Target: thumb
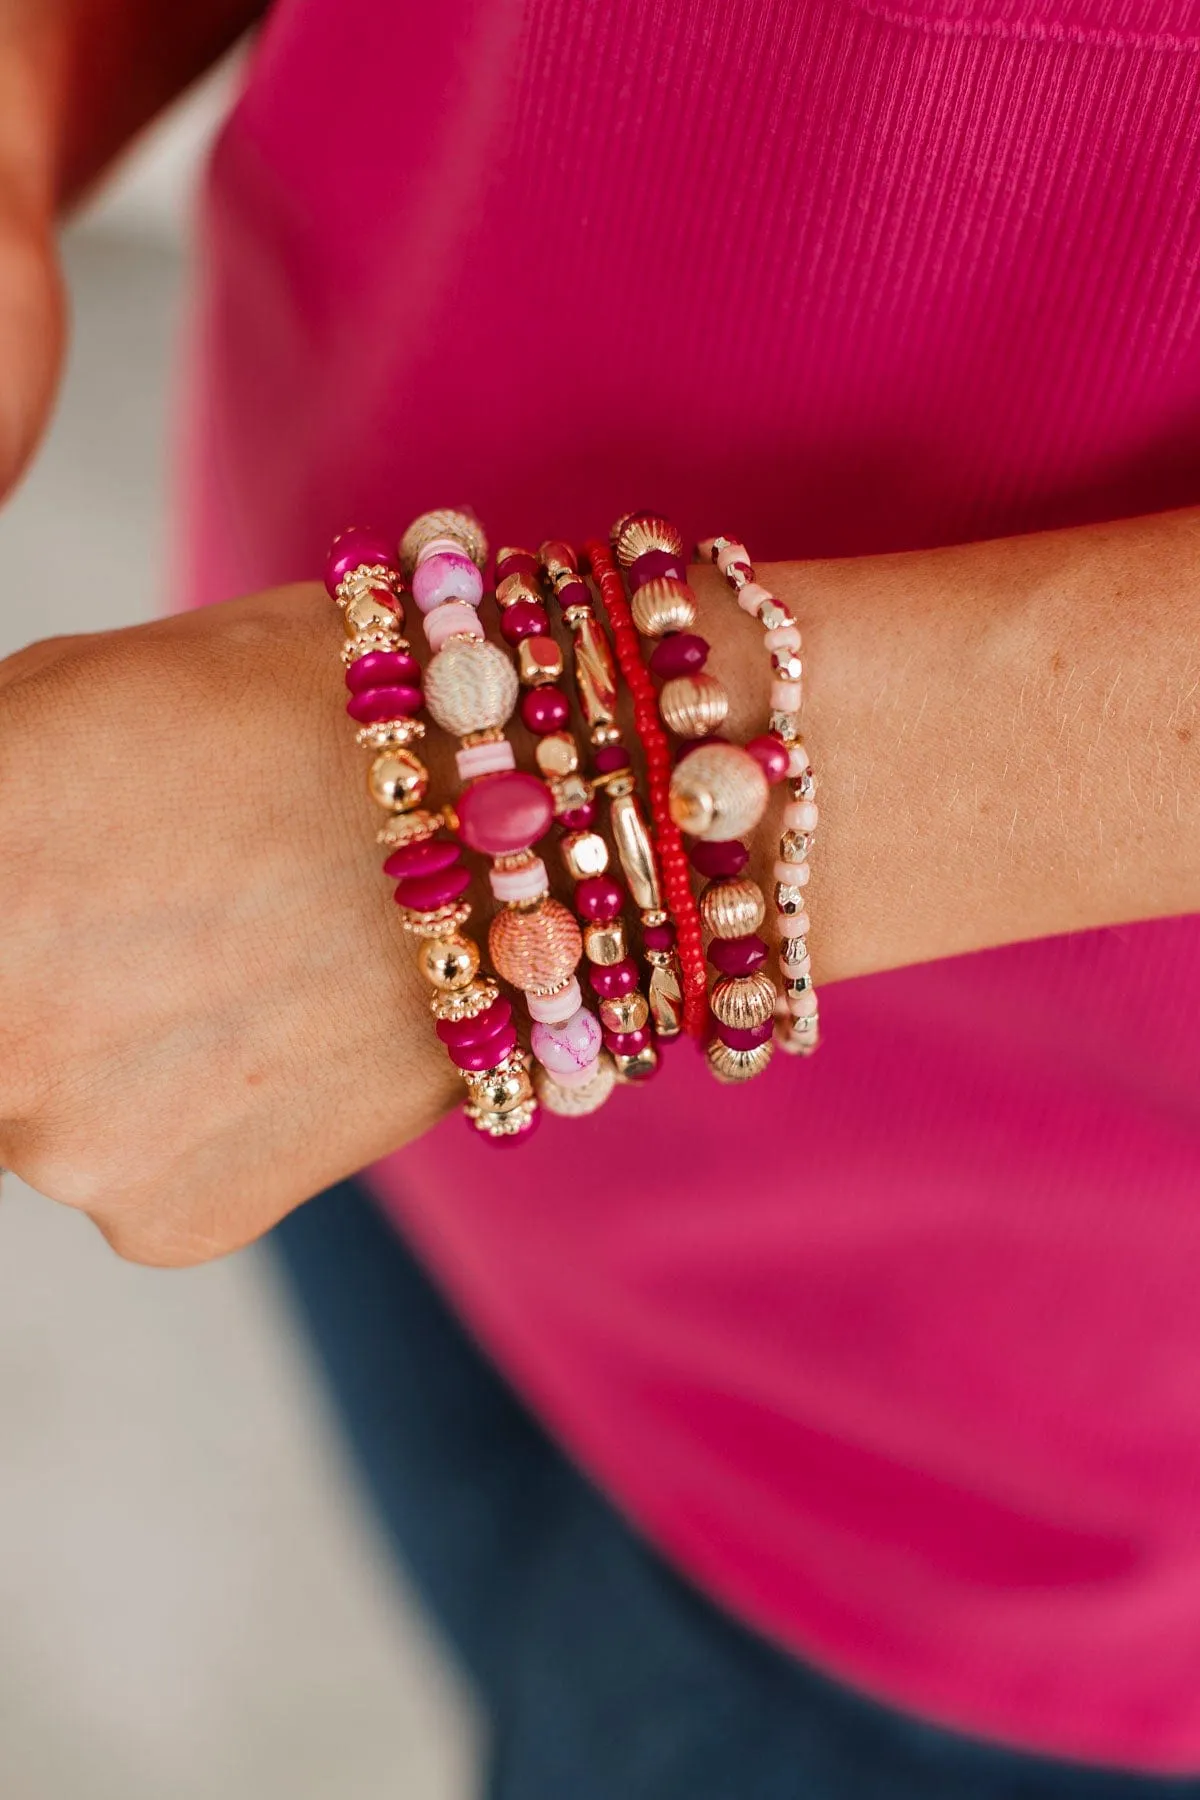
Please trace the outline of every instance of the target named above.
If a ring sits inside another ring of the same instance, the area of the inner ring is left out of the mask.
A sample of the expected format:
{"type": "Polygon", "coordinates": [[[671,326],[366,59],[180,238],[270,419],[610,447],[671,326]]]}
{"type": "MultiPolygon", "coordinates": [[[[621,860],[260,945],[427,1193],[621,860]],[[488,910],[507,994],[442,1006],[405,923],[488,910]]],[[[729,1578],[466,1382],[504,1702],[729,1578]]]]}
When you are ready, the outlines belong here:
{"type": "Polygon", "coordinates": [[[65,334],[65,302],[52,226],[9,202],[0,192],[0,501],[9,494],[38,444],[52,406],[61,367],[65,334]]]}

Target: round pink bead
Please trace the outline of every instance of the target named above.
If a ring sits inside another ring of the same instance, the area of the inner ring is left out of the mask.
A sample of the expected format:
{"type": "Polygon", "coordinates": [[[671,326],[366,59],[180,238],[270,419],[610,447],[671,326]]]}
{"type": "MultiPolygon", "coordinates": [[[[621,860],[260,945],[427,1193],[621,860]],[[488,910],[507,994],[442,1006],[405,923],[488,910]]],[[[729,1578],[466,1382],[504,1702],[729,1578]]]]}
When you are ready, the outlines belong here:
{"type": "Polygon", "coordinates": [[[803,887],[810,881],[811,869],[807,862],[791,863],[780,860],[773,865],[773,880],[795,887],[803,887]]]}
{"type": "Polygon", "coordinates": [[[773,785],[784,779],[788,771],[789,758],[787,748],[775,734],[768,733],[751,740],[746,747],[749,753],[759,764],[769,783],[773,785]]]}
{"type": "Polygon", "coordinates": [[[502,613],[500,623],[502,635],[509,644],[516,645],[526,638],[547,635],[549,631],[549,618],[545,608],[530,601],[518,601],[502,613]]]}
{"type": "Polygon", "coordinates": [[[360,693],[372,688],[395,686],[420,686],[420,667],[415,658],[405,652],[370,652],[357,659],[347,667],[345,678],[347,688],[353,693],[360,693]]]}
{"type": "Polygon", "coordinates": [[[427,614],[444,604],[455,600],[475,607],[483,598],[483,582],[481,573],[469,557],[457,552],[438,552],[421,561],[413,575],[412,590],[414,600],[421,613],[427,614]]]}
{"type": "Polygon", "coordinates": [[[461,866],[452,866],[437,873],[401,880],[394,894],[396,903],[417,912],[432,912],[459,899],[469,886],[471,878],[469,870],[461,866]]]}
{"type": "Polygon", "coordinates": [[[534,1023],[530,1041],[534,1055],[552,1073],[569,1073],[593,1064],[602,1047],[602,1031],[598,1019],[586,1008],[580,1007],[570,1018],[560,1024],[534,1023]]]}
{"type": "Polygon", "coordinates": [[[490,856],[515,854],[539,841],[549,828],[553,818],[553,800],[544,782],[522,771],[514,770],[482,777],[460,799],[457,806],[461,838],[470,848],[490,856]]]}
{"type": "Polygon", "coordinates": [[[372,689],[353,694],[347,704],[346,711],[356,721],[363,724],[412,717],[421,710],[422,694],[420,688],[408,686],[395,686],[372,689]]]}
{"type": "Polygon", "coordinates": [[[800,713],[802,702],[802,690],[800,681],[790,681],[776,680],[771,683],[770,692],[770,710],[794,715],[800,713]]]}
{"type": "Polygon", "coordinates": [[[580,807],[562,813],[559,817],[559,822],[563,829],[569,832],[590,830],[596,821],[597,811],[595,802],[591,801],[580,807]]]}
{"type": "Polygon", "coordinates": [[[398,880],[435,874],[460,863],[461,849],[456,843],[446,840],[429,840],[402,847],[389,855],[383,866],[385,875],[398,880]]]}
{"type": "Polygon", "coordinates": [[[602,999],[620,997],[632,993],[638,987],[638,973],[635,963],[627,959],[612,965],[592,965],[589,970],[590,983],[597,996],[602,999]]]}
{"type": "Polygon", "coordinates": [[[582,993],[577,978],[572,977],[563,989],[552,995],[527,995],[527,1004],[530,1015],[537,1022],[549,1024],[559,1024],[570,1018],[582,1005],[582,993]]]}
{"type": "Polygon", "coordinates": [[[622,1034],[608,1032],[604,1032],[604,1043],[614,1054],[627,1055],[637,1055],[653,1041],[649,1028],[644,1027],[638,1030],[622,1034]]]}
{"type": "Polygon", "coordinates": [[[485,775],[502,772],[515,768],[515,753],[507,738],[496,741],[466,746],[456,753],[456,765],[461,785],[467,786],[485,775]]]}
{"type": "Polygon", "coordinates": [[[449,602],[423,617],[423,626],[431,651],[437,653],[451,636],[468,636],[482,639],[485,635],[484,628],[473,607],[463,602],[449,602]]]}
{"type": "Polygon", "coordinates": [[[468,1072],[476,1072],[490,1068],[501,1062],[517,1045],[517,1034],[510,1024],[500,1033],[477,1046],[448,1046],[449,1056],[456,1066],[468,1072]]]}
{"type": "Polygon", "coordinates": [[[803,642],[799,626],[792,625],[773,628],[765,633],[764,641],[766,648],[770,651],[790,650],[799,651],[803,642]]]}
{"type": "Polygon", "coordinates": [[[775,1030],[774,1019],[769,1019],[756,1027],[740,1029],[721,1024],[717,1025],[717,1036],[732,1049],[750,1050],[772,1039],[775,1030]]]}
{"type": "Polygon", "coordinates": [[[489,880],[492,891],[497,900],[504,904],[518,904],[538,898],[549,891],[549,879],[545,864],[539,857],[526,867],[504,870],[494,867],[489,871],[489,880]]]}
{"type": "Polygon", "coordinates": [[[536,735],[545,735],[561,729],[569,719],[569,703],[565,694],[553,685],[529,689],[523,695],[520,706],[521,717],[527,728],[536,735]]]}
{"type": "Polygon", "coordinates": [[[739,606],[750,615],[756,616],[762,606],[775,598],[765,587],[755,581],[745,585],[738,593],[737,598],[739,606]]]}
{"type": "Polygon", "coordinates": [[[397,547],[387,535],[376,530],[355,527],[342,532],[333,542],[325,568],[325,582],[330,595],[334,596],[340,583],[359,567],[382,565],[399,574],[397,547]]]}
{"type": "Polygon", "coordinates": [[[784,829],[805,832],[810,832],[816,829],[819,818],[818,805],[813,801],[796,801],[790,803],[784,808],[783,821],[784,829]]]}
{"type": "Polygon", "coordinates": [[[574,896],[576,910],[582,918],[589,922],[607,922],[616,918],[621,912],[624,900],[623,888],[610,876],[601,875],[584,878],[576,887],[574,896]]]}

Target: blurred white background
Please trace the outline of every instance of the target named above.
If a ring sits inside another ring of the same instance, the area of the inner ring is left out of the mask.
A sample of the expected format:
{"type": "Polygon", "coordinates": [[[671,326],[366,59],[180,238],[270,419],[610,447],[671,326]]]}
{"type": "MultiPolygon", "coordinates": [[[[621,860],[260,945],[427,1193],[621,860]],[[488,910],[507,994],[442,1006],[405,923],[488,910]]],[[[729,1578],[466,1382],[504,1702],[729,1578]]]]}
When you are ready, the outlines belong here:
{"type": "MultiPolygon", "coordinates": [[[[0,1795],[12,1800],[461,1800],[475,1789],[477,1731],[467,1702],[401,1589],[378,1532],[341,1462],[336,1435],[262,1252],[202,1270],[170,1275],[120,1265],[87,1222],[57,1209],[6,1178],[0,1209],[0,1795]]],[[[228,77],[196,96],[155,135],[69,237],[66,254],[76,317],[73,357],[56,424],[34,472],[0,520],[0,655],[42,634],[134,623],[162,604],[172,355],[186,276],[185,224],[196,167],[224,100],[228,77]]]]}

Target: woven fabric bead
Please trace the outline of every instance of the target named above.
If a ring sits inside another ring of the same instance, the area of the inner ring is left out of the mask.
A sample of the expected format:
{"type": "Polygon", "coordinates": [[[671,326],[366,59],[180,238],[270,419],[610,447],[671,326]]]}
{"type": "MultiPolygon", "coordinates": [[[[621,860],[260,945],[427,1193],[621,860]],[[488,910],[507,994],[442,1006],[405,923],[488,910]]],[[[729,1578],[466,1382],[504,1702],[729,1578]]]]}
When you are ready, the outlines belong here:
{"type": "Polygon", "coordinates": [[[502,649],[484,640],[461,640],[456,638],[445,644],[433,658],[426,672],[425,691],[428,710],[438,725],[459,739],[479,731],[502,728],[511,717],[519,695],[516,671],[502,649]]]}

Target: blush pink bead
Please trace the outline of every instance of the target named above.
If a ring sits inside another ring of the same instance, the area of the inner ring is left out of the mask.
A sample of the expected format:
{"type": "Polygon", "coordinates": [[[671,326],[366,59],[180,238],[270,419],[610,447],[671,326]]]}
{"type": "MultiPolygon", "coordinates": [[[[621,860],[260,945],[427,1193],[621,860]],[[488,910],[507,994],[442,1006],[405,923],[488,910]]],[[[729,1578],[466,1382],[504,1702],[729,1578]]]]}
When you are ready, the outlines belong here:
{"type": "Polygon", "coordinates": [[[569,1073],[589,1066],[594,1063],[602,1047],[602,1030],[598,1020],[587,1008],[581,1007],[568,1019],[559,1024],[535,1023],[531,1033],[531,1047],[535,1056],[552,1074],[569,1073]]]}
{"type": "Polygon", "coordinates": [[[785,829],[804,832],[810,832],[816,829],[819,818],[818,805],[813,801],[793,801],[784,808],[783,823],[785,829]]]}
{"type": "Polygon", "coordinates": [[[806,862],[791,863],[780,860],[773,865],[773,880],[795,887],[802,887],[808,884],[811,873],[810,865],[806,862]]]}
{"type": "Polygon", "coordinates": [[[383,565],[399,574],[398,548],[387,535],[376,530],[355,527],[346,530],[335,539],[330,551],[325,570],[325,582],[330,595],[334,596],[341,581],[360,567],[383,565]]]}
{"type": "Polygon", "coordinates": [[[732,568],[737,565],[752,567],[751,559],[745,546],[738,542],[731,541],[717,554],[717,566],[723,576],[727,576],[732,568]]]}
{"type": "Polygon", "coordinates": [[[514,854],[538,842],[550,827],[554,811],[552,797],[544,782],[521,771],[511,771],[487,776],[476,782],[461,798],[457,806],[461,838],[472,849],[490,856],[514,854]]]}
{"type": "Polygon", "coordinates": [[[585,1086],[595,1078],[598,1058],[581,1068],[573,1071],[554,1071],[554,1079],[557,1086],[568,1089],[585,1086]]]}
{"type": "Polygon", "coordinates": [[[453,636],[465,636],[480,638],[485,636],[484,628],[472,606],[461,602],[450,602],[426,615],[423,620],[424,631],[431,650],[435,653],[453,636]]]}
{"type": "Polygon", "coordinates": [[[489,871],[489,882],[495,898],[503,904],[519,904],[536,899],[549,891],[549,879],[545,864],[540,858],[535,858],[529,865],[521,868],[503,870],[494,868],[489,871]]]}
{"type": "Polygon", "coordinates": [[[413,717],[421,710],[422,696],[420,688],[408,686],[395,686],[371,689],[353,694],[347,704],[346,710],[350,717],[362,724],[413,717]]]}
{"type": "Polygon", "coordinates": [[[790,777],[799,777],[805,774],[809,766],[809,753],[803,744],[792,747],[789,753],[788,773],[790,777]]]}
{"type": "Polygon", "coordinates": [[[467,746],[456,752],[456,765],[461,785],[466,786],[485,775],[507,771],[515,767],[515,752],[506,738],[497,741],[467,746]]]}
{"type": "Polygon", "coordinates": [[[802,637],[799,627],[793,625],[774,628],[765,633],[764,642],[767,649],[772,652],[784,650],[799,651],[802,646],[802,637]]]}
{"type": "Polygon", "coordinates": [[[738,605],[750,615],[755,616],[763,605],[775,598],[764,586],[755,581],[747,584],[737,594],[738,605]]]}
{"type": "Polygon", "coordinates": [[[812,989],[802,993],[789,995],[788,1000],[789,1012],[796,1018],[810,1018],[816,1016],[818,1008],[817,995],[812,989]]]}
{"type": "Polygon", "coordinates": [[[417,566],[436,555],[447,554],[459,556],[465,555],[462,544],[458,539],[448,536],[442,536],[427,541],[422,547],[417,559],[417,566]]]}
{"type": "Polygon", "coordinates": [[[805,936],[811,928],[811,920],[806,910],[794,915],[778,915],[775,922],[778,936],[782,939],[805,936]]]}
{"type": "Polygon", "coordinates": [[[772,710],[793,715],[800,713],[802,702],[801,682],[797,681],[788,681],[776,680],[771,683],[770,694],[770,706],[772,710]]]}
{"type": "Polygon", "coordinates": [[[460,552],[439,552],[421,560],[412,578],[413,599],[424,615],[447,603],[456,601],[477,607],[483,598],[483,577],[471,559],[460,552]]]}
{"type": "Polygon", "coordinates": [[[559,1024],[570,1018],[582,1005],[581,989],[577,978],[572,977],[565,987],[551,995],[527,994],[527,1005],[531,1018],[536,1022],[548,1024],[559,1024]]]}

